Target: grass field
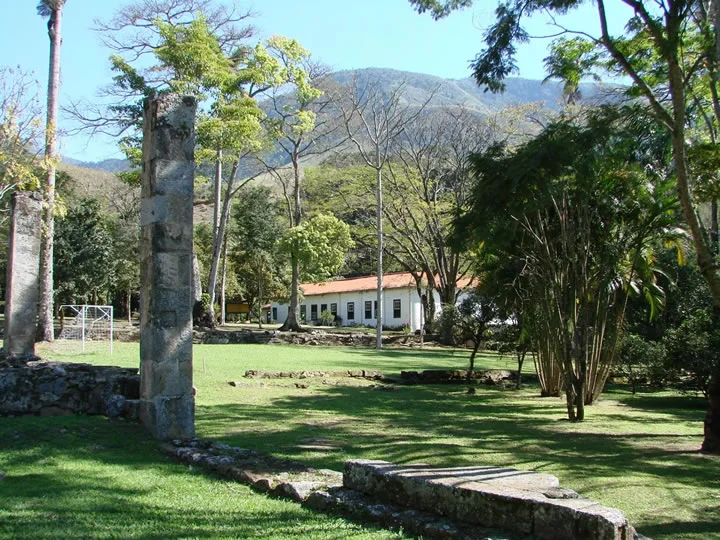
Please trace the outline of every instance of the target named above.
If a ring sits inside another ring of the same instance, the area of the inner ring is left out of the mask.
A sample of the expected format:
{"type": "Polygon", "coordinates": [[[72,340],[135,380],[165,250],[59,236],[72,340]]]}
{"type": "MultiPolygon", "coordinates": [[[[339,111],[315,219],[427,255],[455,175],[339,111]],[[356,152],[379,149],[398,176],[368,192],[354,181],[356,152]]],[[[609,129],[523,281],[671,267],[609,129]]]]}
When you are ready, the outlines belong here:
{"type": "MultiPolygon", "coordinates": [[[[720,538],[720,457],[699,454],[705,400],[662,391],[632,395],[624,388],[609,388],[580,425],[567,423],[562,399],[540,398],[537,386],[527,386],[520,391],[482,387],[472,396],[461,386],[413,386],[384,391],[365,381],[357,386],[326,384],[319,380],[307,380],[309,388],[297,388],[294,380],[243,380],[245,370],[379,369],[390,375],[406,369],[465,368],[466,352],[237,345],[197,345],[194,351],[198,435],[339,470],[348,458],[375,458],[401,463],[423,462],[441,466],[495,464],[550,473],[560,477],[562,485],[624,512],[640,532],[655,539],[720,538]],[[231,387],[229,381],[241,381],[243,386],[231,387]]],[[[8,509],[5,494],[18,492],[9,486],[15,469],[26,470],[26,485],[33,486],[47,474],[49,485],[59,484],[62,501],[66,482],[88,485],[87,491],[95,494],[72,504],[72,521],[82,526],[85,511],[102,531],[123,517],[99,508],[132,507],[156,509],[149,513],[177,515],[188,536],[263,536],[241,521],[254,519],[226,500],[249,500],[239,504],[262,511],[273,528],[264,536],[277,538],[287,533],[284,515],[290,515],[302,537],[327,534],[332,527],[343,526],[337,537],[384,533],[364,531],[339,520],[329,520],[274,501],[200,475],[187,475],[182,467],[165,462],[136,425],[83,418],[30,419],[1,420],[0,437],[12,443],[0,449],[0,468],[9,474],[0,485],[0,537],[3,531],[4,512],[31,516],[56,514],[55,501],[19,492],[8,509]],[[13,432],[29,433],[13,440],[13,432]],[[85,437],[80,430],[91,430],[92,437],[85,437]],[[92,449],[93,443],[104,447],[99,452],[92,449]],[[192,489],[181,488],[185,481],[193,485],[192,489]],[[218,515],[208,509],[218,504],[218,515]]],[[[137,366],[138,344],[119,344],[112,358],[98,353],[71,357],[77,361],[137,366]]],[[[478,368],[514,368],[513,360],[484,354],[478,361],[478,368]]],[[[148,532],[139,524],[135,536],[151,537],[173,520],[157,516],[157,528],[148,532]]],[[[61,350],[47,350],[41,356],[70,360],[61,350]]]]}

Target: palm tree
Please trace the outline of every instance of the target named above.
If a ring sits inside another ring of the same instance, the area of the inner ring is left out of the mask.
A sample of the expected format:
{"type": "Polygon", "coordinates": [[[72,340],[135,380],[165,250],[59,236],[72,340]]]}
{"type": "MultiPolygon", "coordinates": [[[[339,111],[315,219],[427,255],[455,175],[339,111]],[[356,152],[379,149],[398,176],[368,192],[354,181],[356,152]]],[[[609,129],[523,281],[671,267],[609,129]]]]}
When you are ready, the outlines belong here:
{"type": "Polygon", "coordinates": [[[47,170],[47,176],[44,188],[44,208],[42,234],[40,281],[40,312],[38,326],[38,334],[44,341],[52,341],[54,337],[53,316],[53,250],[56,155],[58,96],[60,84],[60,59],[62,11],[66,0],[41,0],[37,6],[37,11],[40,16],[48,19],[48,32],[50,44],[45,155],[45,162],[47,170]]]}

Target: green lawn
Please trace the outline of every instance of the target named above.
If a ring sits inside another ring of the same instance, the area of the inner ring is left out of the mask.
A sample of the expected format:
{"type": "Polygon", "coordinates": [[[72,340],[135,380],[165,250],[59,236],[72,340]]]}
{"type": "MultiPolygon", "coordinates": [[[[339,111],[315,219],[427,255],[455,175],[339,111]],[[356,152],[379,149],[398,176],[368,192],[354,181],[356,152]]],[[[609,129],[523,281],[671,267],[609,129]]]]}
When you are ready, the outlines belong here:
{"type": "MultiPolygon", "coordinates": [[[[390,375],[406,369],[465,368],[468,357],[466,351],[370,350],[365,349],[245,345],[197,345],[194,350],[195,383],[199,390],[197,401],[197,435],[300,460],[319,466],[341,469],[343,461],[350,458],[376,458],[401,463],[423,462],[443,466],[490,464],[536,470],[557,475],[563,485],[604,504],[622,509],[640,532],[655,539],[720,538],[720,458],[698,454],[705,406],[703,399],[681,396],[667,391],[632,395],[625,388],[610,388],[597,405],[589,408],[584,424],[568,424],[562,399],[540,398],[537,386],[527,386],[521,391],[480,387],[475,395],[468,395],[462,386],[413,386],[384,391],[368,386],[335,386],[312,380],[309,388],[297,388],[294,380],[243,380],[245,370],[379,369],[390,375]],[[330,450],[308,449],[313,439],[324,439],[330,450]],[[245,385],[233,388],[228,381],[242,381],[245,385]]],[[[173,469],[173,481],[154,488],[162,499],[148,505],[167,505],[174,483],[181,482],[182,468],[165,463],[133,425],[122,424],[122,447],[132,446],[134,452],[118,453],[114,467],[132,466],[136,458],[159,471],[173,469]]],[[[112,359],[97,353],[74,357],[78,361],[137,366],[138,344],[119,344],[112,359]]],[[[107,497],[129,497],[140,507],[153,498],[144,480],[133,482],[142,494],[107,493],[107,497]]],[[[90,422],[101,436],[117,440],[117,428],[100,419],[71,419],[79,423],[90,422]]],[[[477,367],[512,369],[514,360],[483,354],[477,367]]],[[[61,449],[51,476],[64,472],[66,458],[81,469],[88,463],[61,449]]],[[[68,422],[68,418],[57,419],[13,419],[20,427],[37,422],[51,430],[68,422]]],[[[222,491],[224,483],[191,475],[188,482],[201,482],[211,491],[222,491]]],[[[3,461],[17,458],[18,452],[1,448],[0,469],[13,467],[3,461]]],[[[186,515],[189,523],[205,515],[202,505],[186,515]]],[[[50,436],[46,452],[64,439],[50,436]]],[[[67,360],[65,355],[50,351],[42,355],[67,360]]],[[[106,503],[104,491],[90,507],[106,503]]],[[[103,514],[93,517],[105,525],[108,518],[103,514]]],[[[220,527],[217,535],[235,534],[220,527]]],[[[272,531],[267,536],[281,537],[282,531],[272,531]]],[[[111,477],[112,469],[97,475],[111,477]]],[[[0,497],[0,510],[7,503],[0,497]]],[[[239,536],[257,536],[253,531],[239,536]]],[[[7,489],[7,478],[0,490],[7,489]]]]}

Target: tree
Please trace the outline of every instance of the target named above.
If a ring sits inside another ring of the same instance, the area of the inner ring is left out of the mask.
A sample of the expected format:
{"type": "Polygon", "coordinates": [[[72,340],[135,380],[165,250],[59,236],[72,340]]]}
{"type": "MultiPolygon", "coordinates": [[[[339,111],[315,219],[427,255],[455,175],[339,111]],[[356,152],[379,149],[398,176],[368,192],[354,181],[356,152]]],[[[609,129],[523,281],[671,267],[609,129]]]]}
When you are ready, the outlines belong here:
{"type": "MultiPolygon", "coordinates": [[[[386,185],[389,203],[384,206],[384,215],[388,223],[387,232],[388,254],[414,276],[420,298],[433,299],[433,291],[438,291],[442,305],[454,306],[458,292],[457,283],[471,272],[471,260],[463,251],[457,250],[449,243],[452,219],[466,206],[472,178],[469,156],[487,147],[493,140],[494,134],[488,121],[462,107],[428,110],[406,126],[389,166],[386,185]]],[[[426,301],[424,321],[435,320],[434,301],[426,301]]]]}
{"type": "MultiPolygon", "coordinates": [[[[561,34],[575,33],[597,47],[583,49],[593,54],[600,49],[606,62],[604,67],[614,73],[629,77],[632,81],[631,95],[646,99],[658,124],[668,131],[671,138],[675,180],[684,217],[690,231],[700,270],[708,284],[713,302],[713,318],[715,326],[720,326],[720,262],[710,234],[700,215],[692,190],[692,175],[687,127],[692,124],[692,105],[699,102],[696,89],[700,86],[708,89],[712,105],[706,118],[712,117],[712,124],[717,127],[720,116],[718,81],[720,73],[720,11],[715,3],[684,0],[663,0],[656,2],[637,0],[621,0],[633,13],[625,26],[627,35],[617,37],[610,34],[605,1],[595,1],[601,34],[595,36],[558,26],[561,34]]],[[[496,8],[496,20],[485,33],[486,48],[473,60],[472,67],[476,81],[494,91],[503,90],[503,79],[516,70],[515,59],[515,43],[527,40],[529,36],[521,25],[522,19],[537,12],[564,13],[585,3],[581,0],[509,0],[496,8]]],[[[716,368],[710,379],[702,450],[720,454],[720,368],[716,368]]],[[[472,0],[409,0],[420,12],[430,10],[436,18],[447,15],[451,10],[470,5],[472,0]]]]}
{"type": "Polygon", "coordinates": [[[53,247],[57,148],[57,120],[59,103],[60,73],[60,50],[62,42],[62,17],[65,0],[41,0],[37,6],[37,13],[48,20],[48,33],[50,44],[46,130],[45,135],[45,154],[44,165],[48,171],[44,185],[43,218],[40,269],[40,300],[38,326],[38,333],[43,341],[54,341],[53,292],[53,247]]]}
{"type": "Polygon", "coordinates": [[[474,158],[479,178],[472,200],[471,210],[460,221],[461,231],[470,234],[498,259],[516,267],[516,279],[523,282],[521,292],[530,312],[534,334],[545,340],[563,375],[569,419],[576,422],[584,420],[584,406],[597,398],[618,354],[627,296],[635,291],[658,303],[660,295],[648,257],[648,244],[653,235],[663,234],[673,219],[673,200],[667,187],[660,189],[660,182],[646,171],[652,170],[637,148],[642,145],[642,134],[628,130],[621,117],[628,111],[603,110],[580,121],[564,120],[553,123],[535,139],[507,154],[500,145],[474,158]]]}
{"type": "Polygon", "coordinates": [[[37,100],[37,84],[28,74],[17,68],[1,67],[0,72],[0,203],[3,207],[0,212],[4,213],[7,200],[6,196],[16,188],[27,189],[36,189],[40,182],[37,158],[41,130],[40,109],[37,100]]]}
{"type": "MultiPolygon", "coordinates": [[[[283,86],[273,87],[267,94],[269,109],[267,123],[275,141],[280,158],[276,155],[265,156],[262,163],[281,185],[286,203],[289,228],[300,227],[303,221],[302,186],[303,176],[302,160],[308,156],[325,152],[338,145],[341,141],[332,142],[332,136],[336,129],[332,117],[328,115],[331,101],[320,86],[327,69],[311,61],[310,53],[295,41],[285,38],[275,37],[276,48],[280,53],[277,59],[283,68],[291,90],[283,86]],[[276,165],[279,160],[290,165],[276,165]]],[[[279,330],[286,331],[303,331],[299,321],[300,255],[290,251],[291,279],[288,317],[279,330]]]]}
{"type": "Polygon", "coordinates": [[[238,272],[238,278],[244,294],[244,298],[258,318],[258,324],[262,326],[262,308],[267,301],[283,295],[281,263],[277,254],[276,245],[282,235],[283,230],[281,205],[275,200],[270,189],[266,185],[247,189],[236,205],[231,233],[232,240],[231,257],[238,272]]]}
{"type": "Polygon", "coordinates": [[[338,97],[337,101],[348,137],[356,147],[366,165],[374,170],[376,183],[377,275],[376,342],[376,348],[382,348],[383,280],[383,170],[387,164],[393,151],[406,127],[420,115],[434,95],[434,91],[421,106],[412,108],[403,102],[404,84],[385,92],[373,81],[369,81],[361,88],[356,79],[350,89],[343,89],[343,98],[338,97]]]}
{"type": "Polygon", "coordinates": [[[286,231],[278,245],[279,249],[286,254],[296,253],[300,275],[308,281],[319,281],[324,280],[333,275],[343,265],[345,254],[353,245],[348,226],[333,216],[320,214],[312,217],[303,224],[286,231]]]}
{"type": "Polygon", "coordinates": [[[112,220],[104,215],[98,202],[92,199],[84,199],[69,209],[66,215],[58,221],[55,239],[54,277],[58,300],[62,303],[74,304],[81,303],[108,303],[116,285],[116,256],[112,220]]]}

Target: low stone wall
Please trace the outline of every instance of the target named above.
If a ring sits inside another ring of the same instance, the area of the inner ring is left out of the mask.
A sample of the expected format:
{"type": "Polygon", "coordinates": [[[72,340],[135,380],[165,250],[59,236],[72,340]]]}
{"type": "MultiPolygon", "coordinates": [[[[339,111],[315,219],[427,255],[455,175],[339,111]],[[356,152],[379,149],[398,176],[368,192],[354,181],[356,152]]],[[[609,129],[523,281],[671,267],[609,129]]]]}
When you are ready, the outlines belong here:
{"type": "Polygon", "coordinates": [[[249,486],[258,491],[272,496],[291,500],[318,511],[343,515],[351,519],[364,523],[371,522],[383,527],[430,539],[476,540],[480,538],[491,538],[495,540],[525,540],[525,536],[481,527],[443,518],[434,513],[381,502],[375,497],[366,495],[356,490],[343,487],[343,473],[326,469],[315,469],[298,462],[261,454],[252,450],[243,449],[199,439],[187,441],[174,441],[163,446],[164,451],[174,459],[187,464],[200,467],[220,476],[249,486]]]}
{"type": "MultiPolygon", "coordinates": [[[[423,371],[402,371],[400,378],[397,382],[408,384],[423,384],[456,383],[467,381],[467,371],[463,370],[425,370],[423,371]]],[[[505,370],[476,370],[472,372],[471,380],[484,384],[493,385],[503,385],[516,382],[517,376],[516,372],[505,370]]]]}
{"type": "MultiPolygon", "coordinates": [[[[194,330],[194,342],[205,344],[287,344],[317,346],[341,346],[376,347],[376,334],[362,333],[336,333],[323,330],[310,330],[306,332],[280,332],[276,330],[253,330],[245,329],[237,331],[217,330],[194,330]]],[[[419,336],[411,335],[385,335],[383,339],[383,345],[401,345],[412,346],[419,345],[419,336]]],[[[426,343],[430,341],[428,336],[425,337],[426,343]]]]}
{"type": "Polygon", "coordinates": [[[558,480],[554,476],[498,467],[470,467],[441,469],[424,466],[397,466],[387,462],[359,460],[346,462],[343,480],[344,487],[375,497],[386,503],[399,504],[421,510],[434,512],[460,521],[550,540],[632,540],[636,533],[619,510],[606,507],[581,497],[575,491],[560,488],[558,480]]]}
{"type": "Polygon", "coordinates": [[[275,379],[292,378],[296,379],[315,378],[362,378],[372,380],[383,380],[383,375],[381,371],[373,370],[352,370],[330,371],[309,370],[282,372],[270,372],[255,370],[247,370],[244,375],[245,378],[260,379],[275,379]]]}
{"type": "Polygon", "coordinates": [[[131,418],[137,418],[137,401],[139,397],[139,380],[138,369],[123,368],[75,363],[62,363],[40,360],[22,361],[6,359],[0,362],[0,416],[10,416],[33,415],[50,416],[80,414],[99,414],[114,417],[124,416],[131,418]]]}

